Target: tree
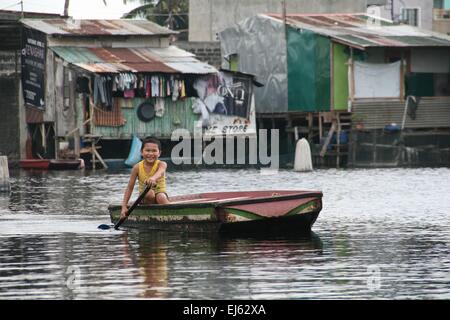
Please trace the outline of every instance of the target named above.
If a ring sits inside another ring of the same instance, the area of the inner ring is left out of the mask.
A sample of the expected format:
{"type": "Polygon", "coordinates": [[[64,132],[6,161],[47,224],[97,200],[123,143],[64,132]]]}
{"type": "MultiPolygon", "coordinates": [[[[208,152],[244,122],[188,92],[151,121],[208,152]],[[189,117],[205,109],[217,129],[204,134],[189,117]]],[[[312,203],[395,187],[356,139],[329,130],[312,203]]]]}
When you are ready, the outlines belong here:
{"type": "MultiPolygon", "coordinates": [[[[188,23],[188,18],[189,0],[128,0],[129,1],[140,1],[142,5],[123,15],[123,18],[132,18],[141,17],[173,30],[180,32],[179,39],[187,39],[188,23]]],[[[127,0],[124,1],[126,4],[127,0]]]]}

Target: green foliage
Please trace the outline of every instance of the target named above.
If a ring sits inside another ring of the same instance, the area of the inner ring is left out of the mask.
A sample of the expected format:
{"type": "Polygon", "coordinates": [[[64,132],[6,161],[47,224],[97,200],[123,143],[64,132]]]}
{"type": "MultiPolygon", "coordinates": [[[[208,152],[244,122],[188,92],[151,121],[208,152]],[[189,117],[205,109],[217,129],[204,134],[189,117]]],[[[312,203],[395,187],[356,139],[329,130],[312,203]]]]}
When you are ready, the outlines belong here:
{"type": "MultiPolygon", "coordinates": [[[[140,1],[142,5],[125,14],[123,18],[132,18],[141,17],[173,30],[180,32],[180,38],[187,38],[188,24],[188,20],[189,0],[128,0],[130,2],[140,1]]],[[[124,4],[128,1],[124,0],[124,4]]]]}

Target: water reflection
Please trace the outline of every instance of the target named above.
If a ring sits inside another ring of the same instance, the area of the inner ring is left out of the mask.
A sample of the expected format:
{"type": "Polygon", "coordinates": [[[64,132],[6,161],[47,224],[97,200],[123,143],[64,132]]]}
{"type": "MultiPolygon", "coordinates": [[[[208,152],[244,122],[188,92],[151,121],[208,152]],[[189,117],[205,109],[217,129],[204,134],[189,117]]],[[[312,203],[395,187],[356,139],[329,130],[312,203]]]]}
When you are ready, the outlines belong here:
{"type": "Polygon", "coordinates": [[[161,299],[167,297],[168,275],[167,235],[167,234],[159,232],[139,234],[126,232],[122,234],[122,239],[124,243],[124,255],[123,264],[125,268],[131,264],[139,268],[139,273],[142,278],[144,283],[143,292],[138,296],[145,298],[156,298],[161,299]],[[130,242],[137,243],[133,246],[130,242]],[[131,242],[130,237],[133,239],[131,242]]]}
{"type": "Polygon", "coordinates": [[[113,173],[103,172],[11,172],[11,193],[0,195],[0,299],[211,299],[340,299],[431,298],[448,299],[450,283],[450,202],[447,193],[450,169],[405,169],[400,170],[319,170],[315,172],[295,175],[288,171],[281,171],[275,176],[262,176],[255,170],[190,171],[170,173],[170,195],[187,194],[186,186],[197,192],[210,191],[213,186],[218,190],[262,190],[272,186],[288,189],[322,189],[324,193],[324,207],[309,237],[287,236],[213,236],[162,232],[97,230],[100,223],[110,223],[107,208],[109,204],[120,201],[130,172],[113,173]],[[375,279],[369,270],[378,270],[375,279]]]}
{"type": "Polygon", "coordinates": [[[255,269],[257,265],[266,264],[272,261],[295,261],[296,266],[300,267],[303,261],[302,255],[312,256],[320,256],[322,251],[322,243],[318,235],[312,232],[310,236],[296,237],[265,237],[261,236],[248,238],[215,235],[193,234],[179,234],[157,231],[152,232],[136,231],[131,231],[122,233],[121,238],[123,242],[122,268],[137,268],[139,276],[142,280],[142,290],[138,296],[142,298],[187,298],[192,294],[210,298],[219,295],[227,295],[231,297],[240,293],[235,289],[241,286],[239,279],[233,283],[224,281],[224,277],[231,281],[227,274],[241,272],[241,268],[250,269],[255,269]],[[204,286],[198,284],[203,282],[204,286]]]}

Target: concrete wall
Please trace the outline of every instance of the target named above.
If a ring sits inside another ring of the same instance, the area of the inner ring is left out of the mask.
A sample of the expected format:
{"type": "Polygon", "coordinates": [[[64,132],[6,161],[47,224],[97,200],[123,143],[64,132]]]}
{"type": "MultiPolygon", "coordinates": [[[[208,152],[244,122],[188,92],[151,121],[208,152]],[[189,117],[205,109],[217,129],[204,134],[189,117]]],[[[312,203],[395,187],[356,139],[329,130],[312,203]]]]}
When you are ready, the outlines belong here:
{"type": "Polygon", "coordinates": [[[196,58],[203,62],[207,63],[217,68],[220,68],[222,59],[221,53],[220,42],[196,42],[176,41],[175,45],[180,48],[196,55],[196,58]]]}
{"type": "MultiPolygon", "coordinates": [[[[189,41],[218,41],[216,34],[221,31],[236,24],[248,17],[261,13],[282,13],[282,1],[280,0],[190,0],[189,15],[189,41]]],[[[373,1],[337,0],[286,0],[286,13],[343,13],[366,12],[367,4],[373,1]]],[[[379,1],[374,2],[379,3],[379,1]]]]}
{"type": "Polygon", "coordinates": [[[433,23],[433,31],[443,33],[449,35],[450,35],[450,19],[441,19],[437,20],[434,20],[433,23]]]}
{"type": "MultiPolygon", "coordinates": [[[[433,0],[393,0],[393,11],[394,17],[392,20],[396,22],[400,22],[402,18],[401,11],[402,13],[402,8],[419,8],[419,23],[418,27],[423,28],[428,30],[432,30],[433,24],[433,0]]],[[[388,19],[391,19],[391,9],[390,0],[388,0],[388,4],[380,7],[381,17],[388,19]]]]}

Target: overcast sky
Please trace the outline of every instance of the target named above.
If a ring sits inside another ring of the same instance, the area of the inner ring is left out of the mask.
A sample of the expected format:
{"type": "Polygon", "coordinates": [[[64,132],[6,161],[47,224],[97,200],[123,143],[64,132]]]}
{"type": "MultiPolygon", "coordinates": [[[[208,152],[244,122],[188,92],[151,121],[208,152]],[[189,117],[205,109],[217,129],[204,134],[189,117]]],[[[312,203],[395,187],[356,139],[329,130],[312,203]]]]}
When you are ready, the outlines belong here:
{"type": "MultiPolygon", "coordinates": [[[[103,0],[70,0],[69,15],[74,17],[76,19],[111,19],[120,18],[125,13],[140,5],[140,1],[128,1],[127,5],[123,5],[123,0],[106,0],[107,6],[104,5],[103,0]]],[[[23,0],[24,11],[63,14],[64,8],[64,0],[23,0]]],[[[20,11],[21,9],[20,0],[0,0],[0,10],[5,10],[20,11]]]]}

